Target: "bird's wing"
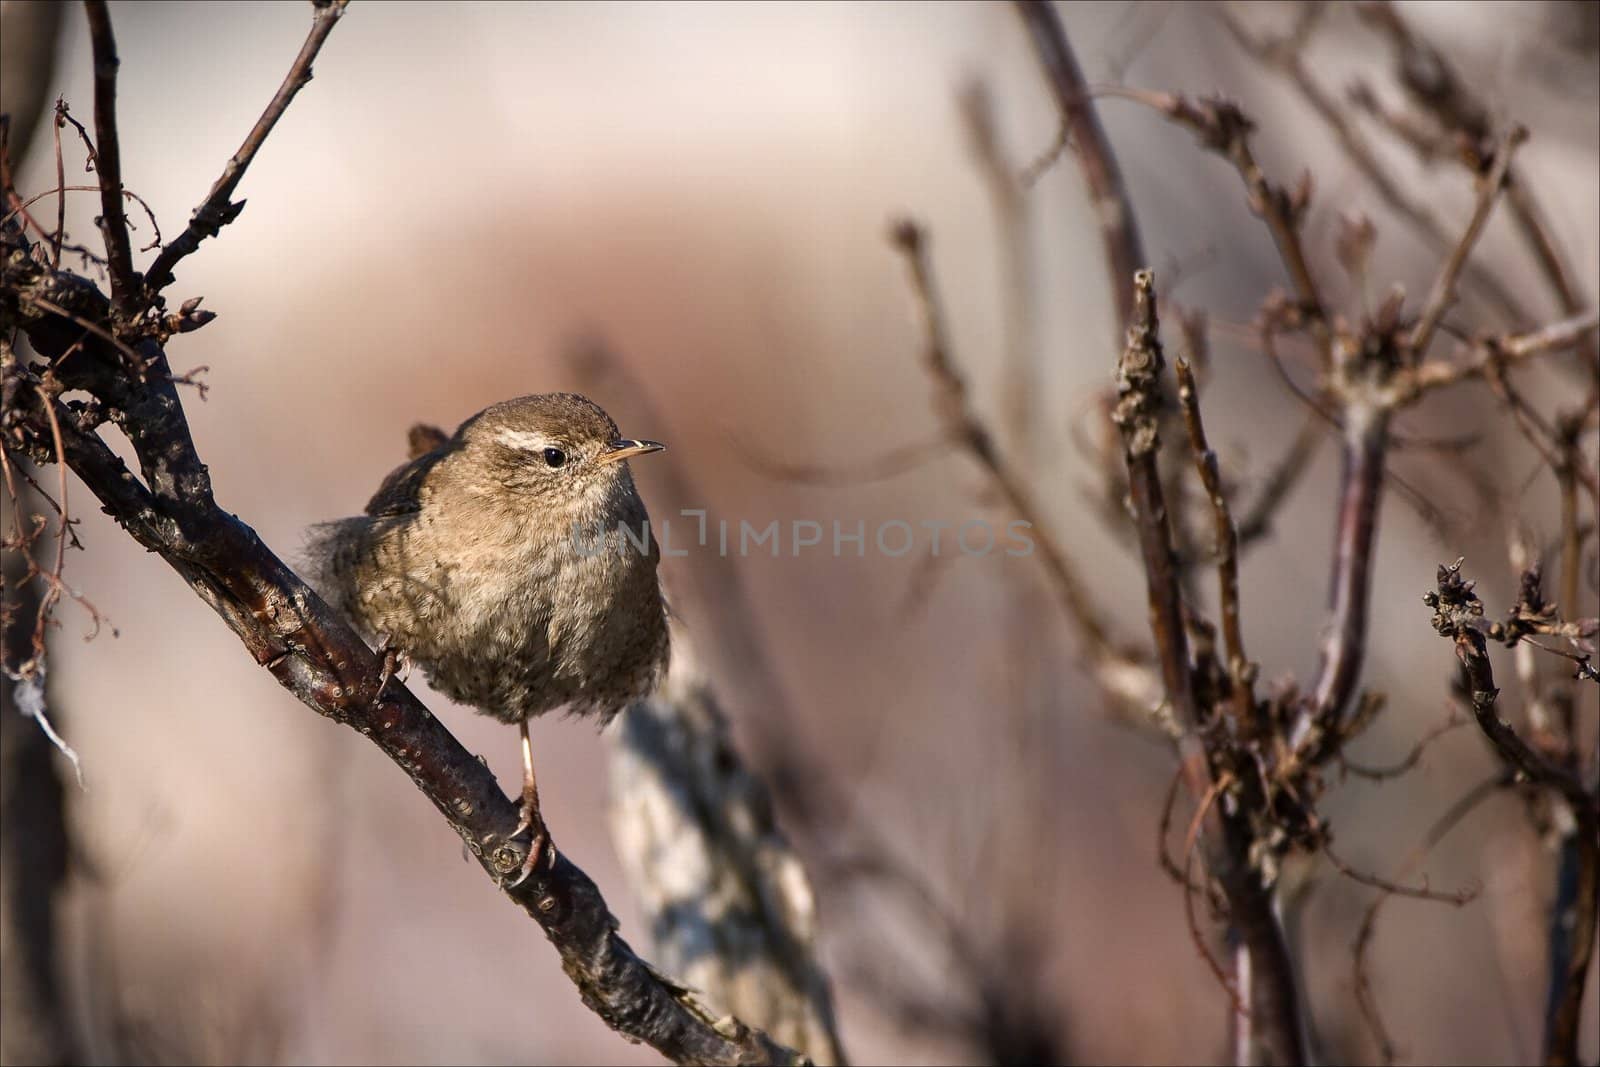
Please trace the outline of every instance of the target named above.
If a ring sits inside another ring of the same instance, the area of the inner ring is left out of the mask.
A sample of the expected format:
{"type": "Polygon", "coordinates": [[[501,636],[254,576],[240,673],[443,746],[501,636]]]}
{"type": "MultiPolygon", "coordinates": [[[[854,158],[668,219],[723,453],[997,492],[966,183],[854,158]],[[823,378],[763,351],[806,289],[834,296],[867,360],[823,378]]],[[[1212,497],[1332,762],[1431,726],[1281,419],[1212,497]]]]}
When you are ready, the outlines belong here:
{"type": "Polygon", "coordinates": [[[446,448],[441,447],[417,457],[398,467],[388,475],[366,506],[365,512],[372,517],[396,516],[415,513],[421,510],[423,489],[428,473],[446,454],[446,448]]]}
{"type": "Polygon", "coordinates": [[[423,489],[428,473],[455,446],[456,440],[438,427],[420,423],[411,427],[408,436],[408,462],[398,467],[389,474],[366,506],[366,513],[373,517],[395,516],[415,513],[421,509],[423,489]]]}

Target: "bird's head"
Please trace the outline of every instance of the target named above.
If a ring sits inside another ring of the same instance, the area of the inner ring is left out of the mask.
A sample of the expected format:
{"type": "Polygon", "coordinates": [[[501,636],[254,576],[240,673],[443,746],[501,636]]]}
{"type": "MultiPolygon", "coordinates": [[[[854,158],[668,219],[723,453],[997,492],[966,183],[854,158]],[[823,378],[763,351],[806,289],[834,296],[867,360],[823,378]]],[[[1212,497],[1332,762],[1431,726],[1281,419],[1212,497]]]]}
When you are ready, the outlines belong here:
{"type": "Polygon", "coordinates": [[[492,405],[463,425],[458,433],[460,456],[469,463],[479,483],[489,488],[500,487],[516,495],[518,505],[531,502],[558,512],[605,517],[622,501],[636,495],[626,460],[665,448],[659,442],[624,438],[611,418],[600,407],[581,395],[564,393],[527,396],[492,405]]]}

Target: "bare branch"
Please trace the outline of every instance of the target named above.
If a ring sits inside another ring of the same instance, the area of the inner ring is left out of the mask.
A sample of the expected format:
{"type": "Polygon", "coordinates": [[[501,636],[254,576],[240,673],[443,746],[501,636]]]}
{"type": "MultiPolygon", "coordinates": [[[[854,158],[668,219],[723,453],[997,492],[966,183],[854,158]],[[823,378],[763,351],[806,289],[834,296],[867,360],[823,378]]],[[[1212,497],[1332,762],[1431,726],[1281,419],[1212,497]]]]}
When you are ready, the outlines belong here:
{"type": "Polygon", "coordinates": [[[1413,379],[1416,389],[1423,390],[1454,384],[1488,375],[1497,363],[1501,370],[1541,354],[1560,351],[1585,343],[1592,344],[1600,333],[1600,311],[1590,310],[1527,333],[1501,337],[1484,337],[1473,346],[1471,358],[1464,361],[1429,360],[1417,367],[1413,379]]]}
{"type": "Polygon", "coordinates": [[[926,236],[916,223],[905,219],[893,225],[892,240],[906,260],[923,323],[925,365],[936,390],[936,410],[949,438],[979,463],[1010,511],[1028,523],[1037,537],[1038,552],[1061,602],[1087,649],[1093,656],[1109,644],[1107,632],[1075,568],[1064,550],[1047,532],[1029,490],[1001,456],[991,434],[970,405],[965,381],[952,361],[945,328],[935,294],[926,236]]]}
{"type": "Polygon", "coordinates": [[[1424,600],[1434,611],[1432,623],[1438,633],[1453,640],[1457,655],[1467,678],[1473,714],[1485,736],[1504,761],[1534,783],[1555,789],[1572,805],[1581,819],[1600,824],[1600,800],[1590,793],[1575,773],[1554,763],[1523,740],[1494,709],[1498,697],[1482,625],[1483,607],[1470,582],[1460,578],[1460,559],[1450,566],[1439,565],[1436,590],[1425,595],[1424,600]]]}
{"type": "Polygon", "coordinates": [[[1060,112],[1064,136],[1075,150],[1100,227],[1110,286],[1118,309],[1119,332],[1133,324],[1135,309],[1125,282],[1149,260],[1144,254],[1135,216],[1116,158],[1095,111],[1091,97],[1052,0],[1017,0],[1016,8],[1028,30],[1060,112]]]}
{"type": "Polygon", "coordinates": [[[1409,334],[1408,343],[1414,358],[1419,358],[1426,353],[1442,318],[1453,302],[1457,281],[1504,185],[1514,152],[1527,138],[1527,129],[1515,125],[1504,136],[1495,150],[1493,166],[1481,181],[1473,214],[1463,235],[1452,251],[1426,299],[1420,318],[1409,334]]]}
{"type": "Polygon", "coordinates": [[[195,251],[204,239],[215,235],[242,212],[244,201],[232,202],[231,197],[260,148],[297,93],[312,80],[312,64],[348,4],[348,0],[312,0],[314,9],[311,29],[282,84],[239,148],[232,157],[202,203],[195,211],[187,228],[160,252],[146,276],[146,288],[152,296],[173,282],[173,270],[179,261],[195,251]]]}
{"type": "Polygon", "coordinates": [[[1212,509],[1218,582],[1219,610],[1227,660],[1226,665],[1234,690],[1235,713],[1243,729],[1251,733],[1259,732],[1261,724],[1255,722],[1254,680],[1257,669],[1245,655],[1240,618],[1238,538],[1223,488],[1216,453],[1210,448],[1202,421],[1194,375],[1188,363],[1180,358],[1176,363],[1179,396],[1198,473],[1212,509]]]}
{"type": "Polygon", "coordinates": [[[138,280],[133,269],[131,245],[123,205],[123,189],[116,111],[116,82],[119,63],[106,0],[85,0],[94,60],[95,97],[96,161],[101,199],[101,226],[104,232],[113,306],[120,319],[127,320],[137,313],[139,304],[138,280]]]}
{"type": "MultiPolygon", "coordinates": [[[[1384,1025],[1366,968],[1366,954],[1371,943],[1378,916],[1383,906],[1394,894],[1385,888],[1373,901],[1364,915],[1353,944],[1353,974],[1356,997],[1364,1019],[1378,1040],[1383,1061],[1387,1064],[1393,1063],[1399,1052],[1384,1025]]],[[[1450,807],[1432,826],[1399,866],[1392,880],[1396,882],[1410,876],[1445,835],[1458,824],[1485,799],[1510,783],[1509,774],[1500,773],[1476,785],[1450,807]]]]}
{"type": "Polygon", "coordinates": [[[1135,315],[1118,367],[1118,403],[1113,418],[1121,432],[1135,520],[1145,571],[1150,624],[1168,702],[1180,731],[1178,754],[1184,780],[1200,807],[1196,814],[1207,867],[1221,885],[1229,903],[1230,919],[1250,953],[1251,1001],[1247,1006],[1254,1038],[1276,1064],[1305,1062],[1295,976],[1269,894],[1248,858],[1249,831],[1209,802],[1223,777],[1215,777],[1201,732],[1205,724],[1194,692],[1176,559],[1158,468],[1160,375],[1165,361],[1159,338],[1153,276],[1143,269],[1133,277],[1135,315]]]}
{"type": "Polygon", "coordinates": [[[1170,121],[1189,129],[1204,147],[1223,156],[1235,167],[1246,187],[1249,208],[1268,226],[1296,294],[1297,308],[1316,337],[1325,368],[1332,362],[1332,338],[1325,304],[1301,242],[1300,229],[1310,202],[1311,188],[1309,174],[1292,191],[1271,181],[1256,161],[1248,141],[1255,125],[1236,104],[1220,97],[1208,97],[1193,101],[1181,95],[1115,87],[1096,88],[1095,96],[1128,99],[1154,109],[1170,121]]]}
{"type": "MultiPolygon", "coordinates": [[[[1455,243],[1441,219],[1426,204],[1407,195],[1400,180],[1387,170],[1355,124],[1349,121],[1333,95],[1313,77],[1303,60],[1313,14],[1324,5],[1307,3],[1300,6],[1302,12],[1295,31],[1278,40],[1252,36],[1240,19],[1221,4],[1211,8],[1238,45],[1262,63],[1280,72],[1295,88],[1315,114],[1328,127],[1353,165],[1391,209],[1442,254],[1455,243]]],[[[1490,299],[1509,323],[1517,323],[1525,318],[1514,296],[1494,273],[1469,265],[1466,279],[1490,299]]]]}

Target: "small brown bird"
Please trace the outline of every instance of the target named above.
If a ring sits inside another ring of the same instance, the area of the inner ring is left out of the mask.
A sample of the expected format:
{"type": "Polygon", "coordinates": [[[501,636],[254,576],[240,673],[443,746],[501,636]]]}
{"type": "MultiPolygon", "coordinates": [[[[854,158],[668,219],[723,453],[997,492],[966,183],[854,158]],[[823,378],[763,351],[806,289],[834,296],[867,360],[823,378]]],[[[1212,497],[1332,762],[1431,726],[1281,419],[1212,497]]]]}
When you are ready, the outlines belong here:
{"type": "Polygon", "coordinates": [[[669,653],[666,610],[656,573],[660,554],[626,460],[664,448],[659,442],[624,439],[603,409],[576,393],[526,396],[491,406],[463,423],[452,437],[423,426],[412,430],[413,459],[388,475],[362,515],[314,526],[307,548],[315,586],[386,653],[386,672],[399,657],[422,666],[435,689],[496,719],[520,724],[525,771],[522,817],[516,832],[533,825],[537,833],[521,875],[525,879],[545,844],[527,722],[557,707],[607,723],[629,702],[649,693],[666,669],[669,653]]]}

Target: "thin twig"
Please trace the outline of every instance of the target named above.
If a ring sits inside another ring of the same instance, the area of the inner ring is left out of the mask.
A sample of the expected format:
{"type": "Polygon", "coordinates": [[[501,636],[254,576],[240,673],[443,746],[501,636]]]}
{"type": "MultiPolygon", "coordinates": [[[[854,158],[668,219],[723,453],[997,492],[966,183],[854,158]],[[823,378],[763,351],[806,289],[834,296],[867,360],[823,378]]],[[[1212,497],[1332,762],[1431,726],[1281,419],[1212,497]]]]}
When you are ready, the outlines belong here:
{"type": "Polygon", "coordinates": [[[966,383],[952,361],[944,323],[936,298],[926,236],[916,223],[905,219],[892,226],[892,241],[906,260],[919,308],[925,340],[924,363],[937,391],[937,411],[949,437],[981,465],[1009,510],[1028,523],[1036,539],[1040,559],[1065,610],[1091,655],[1096,655],[1110,644],[1106,629],[1071,560],[1047,530],[1030,491],[1001,456],[991,434],[970,405],[966,383]]]}
{"type": "Polygon", "coordinates": [[[1132,325],[1135,310],[1126,281],[1147,262],[1134,213],[1117,161],[1097,114],[1076,58],[1051,0],[1017,0],[1016,9],[1027,27],[1059,110],[1064,138],[1074,148],[1100,227],[1109,283],[1118,312],[1118,334],[1132,325]]]}
{"type": "Polygon", "coordinates": [[[65,236],[65,210],[66,206],[64,168],[64,161],[61,143],[61,132],[64,121],[65,104],[59,97],[56,102],[56,115],[52,123],[53,143],[57,182],[57,220],[51,247],[51,265],[53,270],[59,269],[62,246],[65,236]]]}
{"type": "MultiPolygon", "coordinates": [[[[1355,993],[1362,1015],[1378,1042],[1383,1061],[1390,1065],[1397,1058],[1398,1050],[1384,1025],[1366,968],[1366,954],[1371,944],[1377,918],[1383,906],[1394,894],[1384,888],[1374,899],[1364,915],[1353,943],[1353,972],[1355,993]]],[[[1429,829],[1397,869],[1391,881],[1396,882],[1409,876],[1444,837],[1487,797],[1510,783],[1509,774],[1502,772],[1477,784],[1451,806],[1429,829]]]]}
{"type": "MultiPolygon", "coordinates": [[[[1322,9],[1322,5],[1304,4],[1296,31],[1280,39],[1253,37],[1239,18],[1221,4],[1211,9],[1240,47],[1268,67],[1276,69],[1293,85],[1307,104],[1332,133],[1353,165],[1391,209],[1442,254],[1454,243],[1442,220],[1422,202],[1407,195],[1398,179],[1387,170],[1355,124],[1351,123],[1331,93],[1311,75],[1303,59],[1313,11],[1322,9]]],[[[1525,318],[1515,298],[1494,273],[1469,265],[1467,279],[1491,299],[1507,322],[1516,323],[1525,318]]]]}
{"type": "Polygon", "coordinates": [[[1441,736],[1469,722],[1452,707],[1445,720],[1422,735],[1405,757],[1391,765],[1375,767],[1366,766],[1352,762],[1339,753],[1338,759],[1341,770],[1370,780],[1379,781],[1399,777],[1417,765],[1426,749],[1441,736]]]}
{"type": "Polygon", "coordinates": [[[1346,877],[1361,884],[1382,890],[1387,894],[1450,904],[1460,907],[1475,899],[1481,892],[1481,886],[1473,885],[1451,892],[1440,892],[1429,889],[1425,876],[1422,886],[1415,887],[1402,884],[1397,880],[1389,880],[1364,872],[1341,859],[1332,849],[1328,842],[1323,842],[1322,851],[1333,867],[1346,877]]]}
{"type": "Polygon", "coordinates": [[[1184,887],[1185,915],[1191,937],[1200,954],[1219,983],[1228,994],[1235,1012],[1248,1016],[1249,1008],[1240,991],[1211,951],[1201,930],[1194,909],[1194,898],[1197,894],[1191,875],[1196,848],[1203,823],[1224,787],[1224,780],[1220,779],[1207,789],[1190,821],[1185,835],[1184,860],[1180,879],[1184,887]]]}
{"type": "Polygon", "coordinates": [[[204,239],[215,235],[238,215],[245,204],[230,199],[258,151],[295,96],[312,78],[312,64],[348,4],[348,0],[313,0],[313,22],[307,37],[280,87],[191,218],[185,231],[163,248],[146,275],[147,290],[153,294],[171,284],[176,264],[196,250],[204,239]]]}
{"type": "Polygon", "coordinates": [[[1201,416],[1195,380],[1188,362],[1180,357],[1175,364],[1178,383],[1178,396],[1182,408],[1196,467],[1212,509],[1218,586],[1218,602],[1229,676],[1232,683],[1235,712],[1242,727],[1249,732],[1258,731],[1261,724],[1255,722],[1255,704],[1253,686],[1256,669],[1245,654],[1240,617],[1238,539],[1222,484],[1216,453],[1209,446],[1201,416]]]}
{"type": "Polygon", "coordinates": [[[1443,317],[1453,302],[1457,280],[1501,193],[1515,151],[1528,137],[1526,129],[1519,125],[1511,128],[1502,138],[1495,151],[1494,162],[1487,176],[1481,180],[1475,207],[1467,228],[1447,259],[1426,300],[1419,320],[1409,333],[1408,344],[1414,359],[1420,359],[1427,351],[1443,317]]]}
{"type": "Polygon", "coordinates": [[[1332,335],[1324,301],[1300,239],[1300,229],[1310,202],[1311,188],[1308,175],[1292,191],[1271,181],[1256,160],[1248,142],[1255,125],[1236,104],[1220,97],[1205,97],[1195,101],[1178,94],[1145,91],[1118,86],[1095,87],[1094,96],[1131,100],[1153,109],[1171,121],[1192,131],[1202,146],[1225,157],[1235,168],[1246,186],[1248,206],[1267,225],[1295,291],[1297,307],[1313,334],[1325,368],[1332,364],[1332,335]]]}

